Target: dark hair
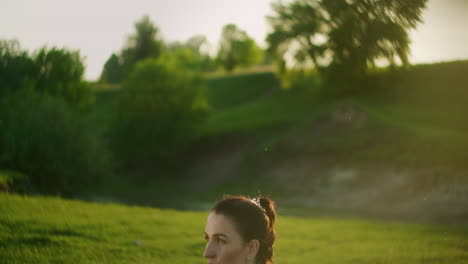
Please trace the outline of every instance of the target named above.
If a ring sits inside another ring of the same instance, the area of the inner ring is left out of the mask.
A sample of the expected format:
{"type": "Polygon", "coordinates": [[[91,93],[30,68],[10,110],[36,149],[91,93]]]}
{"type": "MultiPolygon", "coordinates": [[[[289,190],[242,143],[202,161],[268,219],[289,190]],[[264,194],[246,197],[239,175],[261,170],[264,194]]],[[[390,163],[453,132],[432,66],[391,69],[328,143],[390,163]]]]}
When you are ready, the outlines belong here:
{"type": "Polygon", "coordinates": [[[274,226],[276,215],[274,201],[267,197],[262,197],[251,199],[244,196],[225,196],[223,199],[216,203],[211,211],[220,214],[230,217],[234,222],[237,230],[245,241],[248,242],[255,239],[259,241],[259,249],[256,258],[256,263],[261,264],[273,263],[272,259],[273,253],[273,245],[276,236],[274,226]]]}

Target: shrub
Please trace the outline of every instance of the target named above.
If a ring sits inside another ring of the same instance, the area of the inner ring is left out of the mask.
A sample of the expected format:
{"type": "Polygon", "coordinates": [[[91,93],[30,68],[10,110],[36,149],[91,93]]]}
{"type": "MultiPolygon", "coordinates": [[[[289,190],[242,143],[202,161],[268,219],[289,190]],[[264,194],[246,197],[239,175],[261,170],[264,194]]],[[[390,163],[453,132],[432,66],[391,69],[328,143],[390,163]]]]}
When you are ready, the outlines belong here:
{"type": "Polygon", "coordinates": [[[155,158],[167,158],[172,156],[186,144],[192,136],[195,128],[205,117],[207,110],[207,106],[202,93],[203,83],[199,75],[182,67],[171,57],[165,56],[159,59],[149,59],[138,63],[123,85],[123,91],[114,125],[112,131],[112,140],[114,148],[121,158],[128,163],[155,158]]]}
{"type": "Polygon", "coordinates": [[[28,175],[31,183],[38,191],[47,193],[71,195],[85,190],[93,185],[100,183],[100,180],[109,175],[112,168],[112,163],[109,153],[99,141],[85,126],[79,115],[70,109],[68,105],[61,99],[34,92],[19,91],[8,95],[0,103],[0,166],[6,169],[18,171],[28,175]]]}
{"type": "Polygon", "coordinates": [[[32,192],[32,188],[30,185],[29,180],[27,176],[19,172],[15,171],[0,171],[0,191],[8,192],[23,193],[30,193],[32,192]]]}

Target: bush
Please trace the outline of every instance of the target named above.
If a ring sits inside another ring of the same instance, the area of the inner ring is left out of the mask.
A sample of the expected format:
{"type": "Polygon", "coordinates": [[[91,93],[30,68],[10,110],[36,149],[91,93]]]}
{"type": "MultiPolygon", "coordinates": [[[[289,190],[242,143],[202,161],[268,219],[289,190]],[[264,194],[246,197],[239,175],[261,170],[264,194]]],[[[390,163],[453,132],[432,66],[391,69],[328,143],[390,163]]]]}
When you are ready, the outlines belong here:
{"type": "Polygon", "coordinates": [[[117,116],[112,129],[112,140],[114,148],[121,158],[128,163],[156,158],[169,158],[179,151],[191,138],[195,128],[203,119],[207,112],[207,105],[202,93],[203,82],[200,76],[193,72],[185,69],[179,65],[171,57],[165,56],[159,59],[149,59],[138,63],[123,85],[123,91],[118,110],[117,116]]]}
{"type": "Polygon", "coordinates": [[[30,185],[29,180],[27,176],[19,172],[15,171],[0,171],[0,191],[8,192],[23,193],[30,193],[32,192],[32,188],[30,185]]]}
{"type": "Polygon", "coordinates": [[[93,185],[99,184],[101,179],[111,174],[112,164],[109,153],[94,135],[86,128],[79,115],[73,111],[69,107],[63,100],[46,95],[41,95],[34,92],[19,91],[6,96],[0,103],[0,111],[2,115],[0,126],[0,166],[6,169],[18,171],[28,175],[31,183],[39,192],[68,195],[76,194],[87,189],[93,185]]]}

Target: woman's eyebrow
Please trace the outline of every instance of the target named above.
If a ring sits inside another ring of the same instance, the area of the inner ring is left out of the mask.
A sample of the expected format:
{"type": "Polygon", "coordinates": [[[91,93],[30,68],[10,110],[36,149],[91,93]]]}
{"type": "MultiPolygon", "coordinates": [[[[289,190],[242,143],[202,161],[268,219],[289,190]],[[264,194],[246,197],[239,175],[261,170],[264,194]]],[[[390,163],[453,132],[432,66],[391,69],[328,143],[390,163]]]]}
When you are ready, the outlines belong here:
{"type": "MultiPolygon", "coordinates": [[[[211,235],[214,237],[223,237],[227,239],[228,237],[226,234],[222,233],[215,233],[211,235]]],[[[209,237],[208,233],[204,232],[204,235],[207,237],[209,237]]]]}
{"type": "Polygon", "coordinates": [[[222,237],[226,239],[229,237],[225,234],[221,233],[216,233],[211,236],[216,237],[222,237]]]}

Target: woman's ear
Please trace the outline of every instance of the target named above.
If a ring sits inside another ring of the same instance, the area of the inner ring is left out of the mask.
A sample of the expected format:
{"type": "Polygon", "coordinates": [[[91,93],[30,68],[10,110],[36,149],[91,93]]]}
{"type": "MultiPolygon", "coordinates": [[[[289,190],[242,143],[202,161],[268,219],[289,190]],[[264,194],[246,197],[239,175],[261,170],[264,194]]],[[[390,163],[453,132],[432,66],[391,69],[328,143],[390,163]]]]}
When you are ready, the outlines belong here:
{"type": "Polygon", "coordinates": [[[256,256],[258,252],[259,248],[259,241],[257,240],[251,240],[248,244],[248,259],[255,259],[256,256]]]}

